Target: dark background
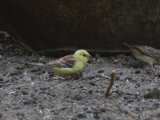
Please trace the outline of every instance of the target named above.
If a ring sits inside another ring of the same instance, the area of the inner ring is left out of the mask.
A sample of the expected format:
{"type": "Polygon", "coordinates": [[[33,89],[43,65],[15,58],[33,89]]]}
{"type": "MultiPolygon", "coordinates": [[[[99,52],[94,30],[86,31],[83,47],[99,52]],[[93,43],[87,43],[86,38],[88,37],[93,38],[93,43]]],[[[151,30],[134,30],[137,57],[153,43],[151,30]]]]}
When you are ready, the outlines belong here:
{"type": "Polygon", "coordinates": [[[72,50],[82,48],[98,51],[113,52],[122,51],[120,50],[126,49],[121,43],[126,42],[133,44],[138,44],[149,45],[160,49],[160,0],[0,0],[0,29],[9,31],[9,33],[13,34],[18,40],[22,41],[33,49],[37,51],[45,50],[46,51],[54,52],[58,50],[72,50]]]}

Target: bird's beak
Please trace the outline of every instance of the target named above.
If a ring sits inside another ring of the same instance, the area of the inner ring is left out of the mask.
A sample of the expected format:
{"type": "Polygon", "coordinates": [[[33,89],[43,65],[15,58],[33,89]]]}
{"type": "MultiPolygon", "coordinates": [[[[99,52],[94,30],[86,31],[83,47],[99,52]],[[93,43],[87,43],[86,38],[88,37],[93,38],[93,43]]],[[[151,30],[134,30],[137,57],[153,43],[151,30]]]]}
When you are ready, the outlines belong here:
{"type": "Polygon", "coordinates": [[[88,55],[88,63],[91,63],[93,61],[93,57],[90,55],[88,55]]]}

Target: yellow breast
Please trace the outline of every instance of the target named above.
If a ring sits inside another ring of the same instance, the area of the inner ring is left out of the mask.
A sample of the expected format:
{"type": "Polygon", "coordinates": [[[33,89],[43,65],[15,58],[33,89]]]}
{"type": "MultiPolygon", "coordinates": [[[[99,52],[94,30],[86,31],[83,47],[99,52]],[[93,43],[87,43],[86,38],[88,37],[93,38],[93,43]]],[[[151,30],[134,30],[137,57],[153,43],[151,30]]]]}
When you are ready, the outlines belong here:
{"type": "Polygon", "coordinates": [[[53,67],[53,70],[56,74],[61,75],[71,75],[79,72],[83,69],[85,65],[81,62],[74,62],[76,63],[72,66],[74,67],[69,68],[71,67],[65,68],[67,67],[62,68],[64,67],[58,68],[60,67],[53,67]]]}

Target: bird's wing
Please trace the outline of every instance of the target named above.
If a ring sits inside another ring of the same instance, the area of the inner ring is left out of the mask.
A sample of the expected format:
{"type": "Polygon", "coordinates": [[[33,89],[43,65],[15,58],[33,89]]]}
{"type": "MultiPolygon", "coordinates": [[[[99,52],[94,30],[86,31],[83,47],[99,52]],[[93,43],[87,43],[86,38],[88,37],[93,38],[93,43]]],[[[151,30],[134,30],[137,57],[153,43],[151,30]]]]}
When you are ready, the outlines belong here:
{"type": "Polygon", "coordinates": [[[147,46],[133,46],[140,51],[142,53],[153,58],[157,60],[160,59],[160,58],[157,57],[160,56],[160,50],[147,46]]]}
{"type": "Polygon", "coordinates": [[[62,68],[67,67],[73,67],[73,66],[76,61],[74,56],[72,55],[69,55],[65,56],[56,60],[50,62],[49,65],[57,67],[61,67],[59,68],[64,67],[62,68]]]}

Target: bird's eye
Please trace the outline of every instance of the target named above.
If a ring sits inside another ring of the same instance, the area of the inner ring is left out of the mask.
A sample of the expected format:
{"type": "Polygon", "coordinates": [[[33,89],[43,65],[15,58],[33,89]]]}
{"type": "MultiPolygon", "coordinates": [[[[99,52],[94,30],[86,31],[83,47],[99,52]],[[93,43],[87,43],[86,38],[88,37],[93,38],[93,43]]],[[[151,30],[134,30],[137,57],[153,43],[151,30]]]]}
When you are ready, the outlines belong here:
{"type": "Polygon", "coordinates": [[[83,57],[86,57],[85,53],[84,55],[83,53],[83,57]]]}

